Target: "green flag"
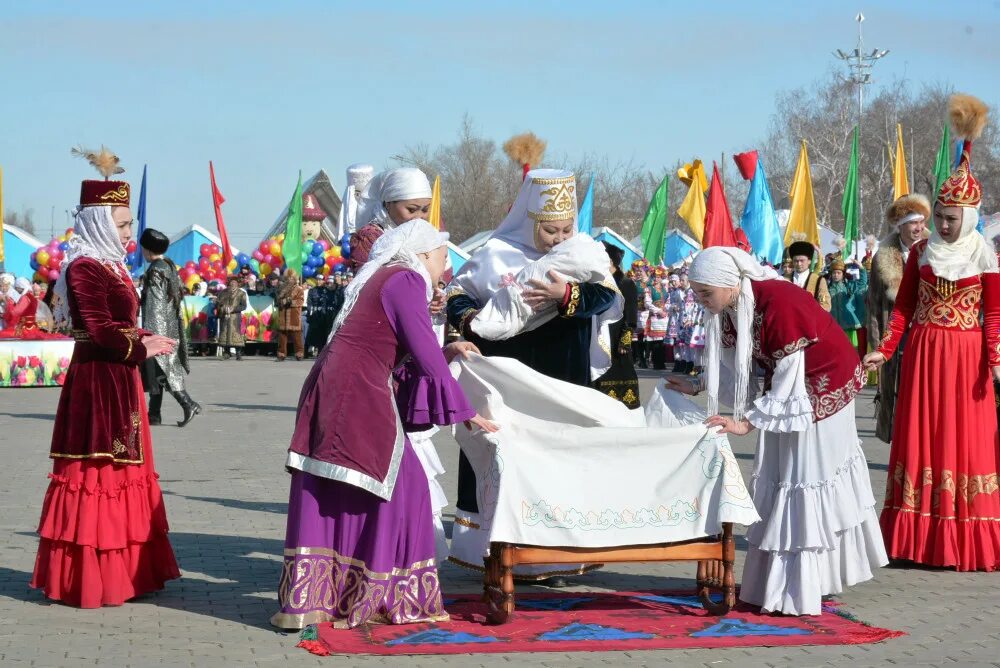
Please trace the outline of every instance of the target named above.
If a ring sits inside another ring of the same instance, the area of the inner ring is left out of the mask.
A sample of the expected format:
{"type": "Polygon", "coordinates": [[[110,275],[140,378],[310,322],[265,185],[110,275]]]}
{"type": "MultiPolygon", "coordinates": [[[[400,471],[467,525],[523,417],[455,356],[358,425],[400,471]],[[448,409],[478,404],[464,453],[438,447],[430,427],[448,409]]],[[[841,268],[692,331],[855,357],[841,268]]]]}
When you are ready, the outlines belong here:
{"type": "Polygon", "coordinates": [[[650,201],[643,220],[641,235],[642,249],[645,258],[654,265],[658,265],[662,262],[664,249],[668,205],[667,196],[667,177],[664,177],[650,201]]]}
{"type": "Polygon", "coordinates": [[[303,261],[302,251],[303,247],[302,240],[302,217],[303,213],[302,198],[302,183],[300,170],[296,188],[288,209],[283,246],[283,252],[286,268],[295,270],[301,278],[303,261]]]}
{"type": "Polygon", "coordinates": [[[845,222],[844,236],[846,243],[843,253],[844,260],[851,255],[853,248],[852,242],[859,238],[859,194],[858,171],[859,166],[858,145],[858,129],[856,125],[853,132],[852,150],[849,169],[842,199],[842,211],[845,222]]]}
{"type": "Polygon", "coordinates": [[[942,139],[936,158],[934,167],[935,185],[935,189],[931,199],[933,200],[937,195],[943,182],[947,179],[950,174],[952,157],[951,153],[950,130],[949,125],[946,123],[943,130],[942,139]]]}

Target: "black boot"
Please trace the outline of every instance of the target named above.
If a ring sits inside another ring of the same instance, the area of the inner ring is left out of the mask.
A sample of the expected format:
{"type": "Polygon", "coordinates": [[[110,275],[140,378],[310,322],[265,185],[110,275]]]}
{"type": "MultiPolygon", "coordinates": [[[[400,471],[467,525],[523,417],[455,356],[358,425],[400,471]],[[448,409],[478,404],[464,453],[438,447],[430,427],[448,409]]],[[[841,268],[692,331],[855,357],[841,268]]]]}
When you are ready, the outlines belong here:
{"type": "Polygon", "coordinates": [[[188,394],[186,390],[182,390],[177,392],[171,391],[172,396],[176,399],[182,408],[184,415],[182,420],[177,422],[177,427],[185,427],[195,416],[201,412],[201,406],[192,399],[188,394]]]}
{"type": "Polygon", "coordinates": [[[161,410],[163,395],[162,391],[153,393],[151,391],[148,406],[148,420],[150,425],[162,425],[161,410]]]}
{"type": "Polygon", "coordinates": [[[243,348],[241,347],[237,347],[236,350],[236,358],[237,362],[242,360],[243,352],[243,348]]]}

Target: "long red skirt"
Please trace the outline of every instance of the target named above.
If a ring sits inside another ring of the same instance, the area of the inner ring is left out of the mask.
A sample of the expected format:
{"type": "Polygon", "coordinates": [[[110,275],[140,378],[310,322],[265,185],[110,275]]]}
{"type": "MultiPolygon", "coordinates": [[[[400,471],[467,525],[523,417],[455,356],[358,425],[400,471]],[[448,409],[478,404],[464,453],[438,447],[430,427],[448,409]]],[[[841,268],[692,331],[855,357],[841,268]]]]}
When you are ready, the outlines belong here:
{"type": "Polygon", "coordinates": [[[76,607],[91,608],[120,605],[131,598],[162,589],[167,581],[181,576],[167,535],[168,527],[162,496],[154,466],[149,426],[143,397],[141,405],[144,465],[121,465],[100,459],[54,459],[50,483],[45,496],[38,531],[41,538],[31,583],[32,588],[42,589],[47,597],[76,607]]]}
{"type": "Polygon", "coordinates": [[[997,473],[1000,468],[1000,443],[991,373],[987,366],[982,331],[929,328],[915,324],[910,332],[903,358],[890,458],[885,505],[880,521],[887,550],[891,557],[964,571],[981,570],[990,571],[1000,568],[1000,490],[997,473]]]}

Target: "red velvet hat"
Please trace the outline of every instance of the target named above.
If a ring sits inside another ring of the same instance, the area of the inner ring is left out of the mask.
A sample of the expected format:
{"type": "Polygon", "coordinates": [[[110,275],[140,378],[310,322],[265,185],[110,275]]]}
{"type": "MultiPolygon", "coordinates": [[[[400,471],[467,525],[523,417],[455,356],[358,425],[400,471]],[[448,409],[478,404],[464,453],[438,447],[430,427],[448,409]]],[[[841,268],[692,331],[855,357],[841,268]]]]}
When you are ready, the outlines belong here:
{"type": "Polygon", "coordinates": [[[323,221],[326,217],[326,213],[320,206],[315,196],[311,193],[305,193],[302,197],[303,210],[302,219],[305,221],[323,221]]]}
{"type": "Polygon", "coordinates": [[[942,184],[938,194],[938,202],[944,206],[952,206],[978,208],[982,198],[982,187],[971,171],[971,152],[973,140],[979,137],[987,121],[988,109],[983,102],[969,95],[955,94],[949,99],[949,116],[956,133],[964,139],[961,156],[957,167],[942,184]]]}
{"type": "Polygon", "coordinates": [[[91,151],[80,147],[72,149],[71,154],[85,158],[104,176],[104,180],[84,180],[81,185],[80,207],[95,206],[123,206],[128,207],[130,203],[130,187],[128,182],[122,181],[108,180],[111,175],[124,173],[124,169],[119,166],[119,157],[102,145],[100,151],[91,151]]]}

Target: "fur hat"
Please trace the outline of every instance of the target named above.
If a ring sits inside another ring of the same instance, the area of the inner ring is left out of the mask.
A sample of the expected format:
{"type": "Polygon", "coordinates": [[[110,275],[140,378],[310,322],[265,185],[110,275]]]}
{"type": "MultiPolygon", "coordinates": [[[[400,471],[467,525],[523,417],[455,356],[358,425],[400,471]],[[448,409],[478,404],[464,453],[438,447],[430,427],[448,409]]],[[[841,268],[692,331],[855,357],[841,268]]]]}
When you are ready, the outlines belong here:
{"type": "Polygon", "coordinates": [[[139,245],[154,254],[161,255],[166,252],[170,244],[169,238],[161,232],[152,228],[147,228],[140,237],[139,245]]]}
{"type": "Polygon", "coordinates": [[[905,222],[909,222],[915,219],[911,214],[918,214],[922,215],[924,221],[929,221],[931,214],[931,206],[927,197],[921,194],[913,193],[904,195],[894,201],[885,211],[885,221],[891,225],[897,226],[903,223],[904,219],[910,218],[905,222]]]}

